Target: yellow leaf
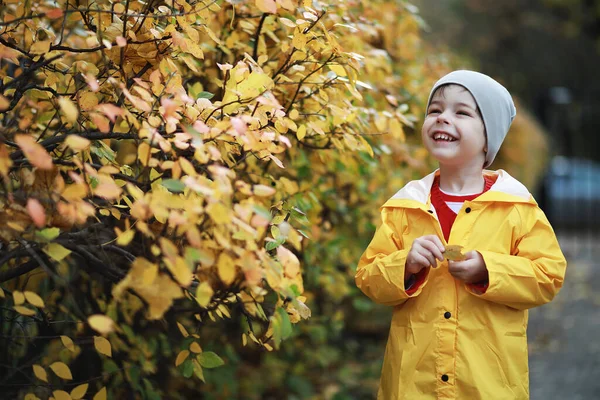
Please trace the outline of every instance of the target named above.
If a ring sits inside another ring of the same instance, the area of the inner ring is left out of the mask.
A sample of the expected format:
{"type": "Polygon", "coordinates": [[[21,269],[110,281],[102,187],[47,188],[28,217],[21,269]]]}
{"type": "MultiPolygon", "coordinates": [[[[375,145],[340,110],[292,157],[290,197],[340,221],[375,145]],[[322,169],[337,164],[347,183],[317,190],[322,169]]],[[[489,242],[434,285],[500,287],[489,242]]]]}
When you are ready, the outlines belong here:
{"type": "Polygon", "coordinates": [[[59,377],[66,380],[72,380],[73,378],[71,372],[69,368],[65,363],[61,362],[54,362],[54,363],[50,365],[50,369],[59,377]]]}
{"type": "Polygon", "coordinates": [[[3,290],[2,289],[1,287],[0,290],[0,298],[5,298],[5,294],[3,290]]]}
{"type": "Polygon", "coordinates": [[[242,342],[243,346],[246,346],[247,344],[247,336],[244,332],[242,335],[242,342]]]}
{"type": "Polygon", "coordinates": [[[159,240],[162,252],[163,252],[166,257],[172,260],[176,260],[175,259],[179,254],[177,247],[169,240],[165,238],[160,238],[159,240]]]}
{"type": "Polygon", "coordinates": [[[190,353],[190,351],[186,350],[182,350],[178,355],[176,359],[175,364],[176,367],[180,365],[186,360],[190,353]]]}
{"type": "Polygon", "coordinates": [[[87,139],[77,135],[72,134],[68,136],[65,140],[65,144],[73,150],[77,152],[79,152],[88,148],[91,142],[87,139]]]}
{"type": "Polygon", "coordinates": [[[16,305],[20,305],[24,303],[25,301],[25,297],[23,293],[24,292],[16,291],[16,289],[13,293],[13,300],[15,304],[16,305]]]}
{"type": "Polygon", "coordinates": [[[9,155],[7,147],[4,144],[0,143],[0,175],[6,177],[11,168],[13,163],[12,160],[9,155]]]}
{"type": "Polygon", "coordinates": [[[70,394],[72,398],[72,399],[77,400],[82,399],[88,390],[89,384],[85,383],[78,386],[73,389],[70,394]]]}
{"type": "Polygon", "coordinates": [[[52,392],[55,400],[72,400],[72,399],[69,393],[66,392],[61,390],[56,390],[52,392]]]}
{"type": "Polygon", "coordinates": [[[42,366],[35,364],[33,366],[33,371],[35,376],[39,379],[45,382],[48,382],[48,378],[46,370],[42,367],[42,366]]]}
{"type": "Polygon", "coordinates": [[[29,393],[27,394],[26,394],[23,400],[42,400],[35,395],[36,394],[29,393]]]}
{"type": "Polygon", "coordinates": [[[186,329],[181,323],[177,322],[178,329],[179,329],[183,337],[187,338],[189,335],[189,334],[186,329]]]}
{"type": "Polygon", "coordinates": [[[275,188],[266,185],[258,184],[259,185],[254,185],[253,191],[256,196],[263,197],[269,197],[275,194],[276,192],[275,188]]]}
{"type": "Polygon", "coordinates": [[[97,186],[94,190],[94,194],[105,199],[110,200],[115,200],[119,198],[122,193],[122,189],[114,182],[105,182],[107,183],[102,183],[97,186]]]}
{"type": "Polygon", "coordinates": [[[72,352],[75,352],[75,347],[73,342],[71,338],[67,336],[62,335],[60,338],[61,338],[61,341],[65,347],[66,348],[72,352]]]}
{"type": "Polygon", "coordinates": [[[68,121],[72,123],[76,122],[79,114],[77,107],[68,97],[60,97],[58,101],[62,113],[68,121]]]}
{"type": "Polygon", "coordinates": [[[200,345],[196,342],[192,342],[190,346],[190,350],[194,353],[202,353],[202,350],[200,345]]]}
{"type": "Polygon", "coordinates": [[[218,262],[218,273],[220,278],[223,282],[227,284],[231,284],[235,278],[236,272],[236,267],[233,260],[227,253],[223,252],[220,256],[218,262]]]}
{"type": "Polygon", "coordinates": [[[20,314],[26,316],[32,316],[36,314],[36,311],[31,309],[24,306],[14,306],[15,311],[16,311],[20,314]]]}
{"type": "Polygon", "coordinates": [[[49,170],[53,168],[52,158],[45,148],[38,144],[32,136],[23,134],[17,134],[14,139],[17,144],[22,150],[24,154],[32,165],[44,170],[49,170]]]}
{"type": "Polygon", "coordinates": [[[328,66],[331,71],[332,71],[337,75],[343,77],[347,76],[347,74],[343,66],[336,64],[332,64],[328,65],[328,66]]]}
{"type": "Polygon", "coordinates": [[[297,28],[295,32],[292,40],[292,44],[296,49],[303,50],[305,47],[307,42],[307,38],[305,34],[303,34],[301,30],[297,28]]]}
{"type": "Polygon", "coordinates": [[[106,387],[104,387],[99,391],[98,391],[96,395],[93,398],[93,400],[106,400],[107,398],[107,392],[106,387]]]}
{"type": "Polygon", "coordinates": [[[150,146],[145,142],[143,142],[139,144],[138,149],[138,158],[141,163],[143,166],[147,166],[150,158],[150,146]]]}
{"type": "Polygon", "coordinates": [[[5,97],[1,95],[0,96],[0,111],[4,111],[8,109],[10,106],[10,101],[5,97]]]}
{"type": "Polygon", "coordinates": [[[183,286],[186,287],[190,285],[192,281],[193,275],[187,263],[184,258],[177,256],[174,263],[166,258],[165,263],[167,267],[173,275],[176,280],[183,286]]]}
{"type": "Polygon", "coordinates": [[[50,50],[51,42],[50,40],[47,40],[43,41],[36,41],[31,47],[29,52],[34,55],[39,55],[48,53],[50,50]]]}
{"type": "Polygon", "coordinates": [[[87,195],[87,189],[86,185],[74,183],[74,184],[67,185],[61,195],[65,200],[69,201],[73,201],[80,200],[87,195]]]}
{"type": "Polygon", "coordinates": [[[39,308],[44,308],[45,306],[43,299],[36,293],[30,291],[26,291],[25,290],[24,295],[27,301],[31,304],[39,308]]]}
{"type": "Polygon", "coordinates": [[[49,244],[45,246],[43,250],[46,254],[52,258],[57,261],[61,261],[71,253],[72,252],[61,245],[57,243],[49,243],[49,244]]]}
{"type": "Polygon", "coordinates": [[[99,353],[103,354],[109,357],[112,357],[112,351],[110,342],[105,338],[100,336],[94,336],[94,345],[96,349],[99,353]]]}
{"type": "Polygon", "coordinates": [[[115,326],[114,325],[114,321],[110,318],[104,315],[96,314],[88,317],[88,322],[91,327],[98,332],[102,334],[107,334],[113,331],[115,326]]]}
{"type": "Polygon", "coordinates": [[[216,202],[209,205],[206,209],[206,211],[211,218],[213,219],[216,224],[227,224],[231,222],[231,210],[226,207],[220,202],[216,202]]]}
{"type": "Polygon", "coordinates": [[[445,259],[455,261],[461,261],[466,259],[462,252],[463,247],[459,245],[446,245],[445,250],[442,254],[445,259]]]}
{"type": "Polygon", "coordinates": [[[181,168],[187,175],[192,176],[196,176],[197,174],[195,169],[192,163],[186,159],[184,158],[179,158],[179,163],[181,167],[181,168]]]}
{"type": "Polygon", "coordinates": [[[127,246],[133,239],[135,235],[135,230],[133,229],[128,229],[118,235],[116,242],[119,246],[127,246]]]}
{"type": "Polygon", "coordinates": [[[210,302],[214,293],[214,292],[210,284],[206,281],[203,281],[198,287],[196,291],[196,300],[200,306],[206,308],[210,302]]]}
{"type": "Polygon", "coordinates": [[[274,14],[277,13],[277,5],[275,1],[276,0],[256,0],[255,3],[257,7],[261,11],[265,13],[270,13],[274,14]]]}
{"type": "Polygon", "coordinates": [[[96,95],[94,93],[90,92],[85,92],[79,96],[79,104],[81,109],[84,110],[91,110],[95,108],[98,104],[98,99],[96,95]]]}

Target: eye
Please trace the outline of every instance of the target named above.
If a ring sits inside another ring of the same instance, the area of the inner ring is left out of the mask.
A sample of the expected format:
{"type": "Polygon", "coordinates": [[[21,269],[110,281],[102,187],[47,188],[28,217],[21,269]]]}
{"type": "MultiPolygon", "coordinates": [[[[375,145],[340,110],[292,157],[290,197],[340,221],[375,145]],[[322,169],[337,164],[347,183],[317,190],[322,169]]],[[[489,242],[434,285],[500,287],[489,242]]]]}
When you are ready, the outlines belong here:
{"type": "Polygon", "coordinates": [[[441,112],[439,109],[434,107],[435,108],[431,108],[428,110],[428,114],[437,114],[441,112]]]}
{"type": "Polygon", "coordinates": [[[461,110],[457,112],[457,114],[466,116],[470,116],[472,115],[468,112],[463,110],[461,110]]]}

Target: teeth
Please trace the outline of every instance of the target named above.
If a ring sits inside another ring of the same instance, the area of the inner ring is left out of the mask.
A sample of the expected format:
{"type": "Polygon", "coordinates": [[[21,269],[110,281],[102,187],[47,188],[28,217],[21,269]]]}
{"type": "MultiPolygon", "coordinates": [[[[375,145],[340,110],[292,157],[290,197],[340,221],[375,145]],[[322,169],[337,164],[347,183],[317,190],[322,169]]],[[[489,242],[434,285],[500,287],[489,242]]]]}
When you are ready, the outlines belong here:
{"type": "Polygon", "coordinates": [[[440,133],[436,133],[433,138],[436,140],[452,141],[456,140],[450,136],[446,134],[440,133]]]}

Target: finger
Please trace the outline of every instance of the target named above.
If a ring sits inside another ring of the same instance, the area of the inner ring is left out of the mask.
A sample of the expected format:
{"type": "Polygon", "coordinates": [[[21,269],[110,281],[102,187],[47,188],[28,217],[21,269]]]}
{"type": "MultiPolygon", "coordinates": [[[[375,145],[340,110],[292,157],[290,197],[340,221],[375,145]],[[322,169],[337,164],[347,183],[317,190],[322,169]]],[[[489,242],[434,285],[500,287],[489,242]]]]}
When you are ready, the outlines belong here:
{"type": "Polygon", "coordinates": [[[435,245],[439,250],[441,252],[445,251],[445,248],[442,242],[438,236],[434,235],[429,235],[425,237],[427,238],[427,240],[435,245]]]}
{"type": "Polygon", "coordinates": [[[426,267],[430,265],[429,262],[426,257],[418,253],[414,253],[411,262],[411,264],[416,265],[418,265],[422,267],[426,267]]]}
{"type": "Polygon", "coordinates": [[[427,241],[422,244],[423,249],[424,248],[431,254],[436,258],[441,261],[445,260],[444,259],[442,253],[436,244],[431,241],[427,241]]]}
{"type": "Polygon", "coordinates": [[[436,259],[432,253],[426,249],[423,249],[421,253],[419,254],[421,255],[427,259],[427,266],[430,266],[437,267],[437,264],[436,259]]]}

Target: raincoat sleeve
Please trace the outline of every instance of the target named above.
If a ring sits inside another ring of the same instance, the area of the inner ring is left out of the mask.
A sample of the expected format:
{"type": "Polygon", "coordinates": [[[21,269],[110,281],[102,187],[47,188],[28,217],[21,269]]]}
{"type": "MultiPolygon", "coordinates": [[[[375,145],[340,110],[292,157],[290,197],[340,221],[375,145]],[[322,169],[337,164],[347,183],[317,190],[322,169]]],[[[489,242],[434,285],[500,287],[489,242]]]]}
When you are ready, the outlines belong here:
{"type": "Polygon", "coordinates": [[[406,226],[406,218],[404,212],[399,209],[391,209],[383,208],[382,214],[383,223],[377,230],[372,240],[359,261],[355,278],[356,285],[364,294],[377,303],[392,306],[400,305],[410,298],[419,295],[428,279],[429,268],[423,268],[422,273],[416,274],[416,280],[407,292],[404,279],[406,258],[411,247],[405,248],[398,227],[406,226]]]}
{"type": "Polygon", "coordinates": [[[502,254],[488,251],[480,251],[485,261],[489,276],[489,285],[483,294],[468,285],[471,293],[484,299],[517,309],[524,310],[550,302],[558,292],[562,286],[566,269],[566,261],[551,226],[543,212],[536,206],[524,209],[518,209],[521,216],[521,231],[513,248],[513,255],[502,254]]]}

